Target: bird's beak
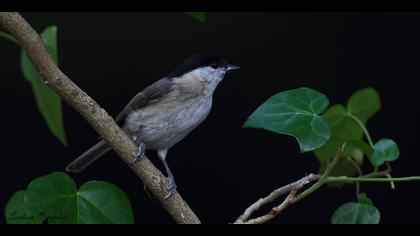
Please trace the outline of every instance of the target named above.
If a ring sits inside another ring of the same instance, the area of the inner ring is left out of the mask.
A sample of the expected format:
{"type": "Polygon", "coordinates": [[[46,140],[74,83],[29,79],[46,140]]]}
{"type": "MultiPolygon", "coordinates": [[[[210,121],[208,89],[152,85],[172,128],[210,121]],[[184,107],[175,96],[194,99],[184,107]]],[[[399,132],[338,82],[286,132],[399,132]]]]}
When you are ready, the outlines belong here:
{"type": "Polygon", "coordinates": [[[227,71],[234,70],[236,70],[240,68],[241,67],[232,64],[228,64],[227,69],[227,71]]]}

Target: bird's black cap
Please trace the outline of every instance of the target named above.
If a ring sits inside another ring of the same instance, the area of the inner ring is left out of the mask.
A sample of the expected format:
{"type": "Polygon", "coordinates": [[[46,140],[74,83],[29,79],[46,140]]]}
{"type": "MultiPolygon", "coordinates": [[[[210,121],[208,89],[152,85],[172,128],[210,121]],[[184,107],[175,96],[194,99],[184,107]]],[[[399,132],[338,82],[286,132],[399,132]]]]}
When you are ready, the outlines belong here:
{"type": "Polygon", "coordinates": [[[183,61],[180,66],[171,73],[168,77],[169,78],[178,77],[183,75],[193,70],[201,67],[210,66],[214,68],[224,67],[228,67],[227,61],[222,58],[209,54],[199,54],[192,56],[183,61]]]}

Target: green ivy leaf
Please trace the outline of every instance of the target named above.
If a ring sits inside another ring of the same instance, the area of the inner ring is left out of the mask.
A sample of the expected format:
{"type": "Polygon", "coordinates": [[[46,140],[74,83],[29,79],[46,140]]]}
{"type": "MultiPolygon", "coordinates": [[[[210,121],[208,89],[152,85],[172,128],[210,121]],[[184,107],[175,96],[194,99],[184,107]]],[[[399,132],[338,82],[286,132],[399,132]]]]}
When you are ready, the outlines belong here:
{"type": "Polygon", "coordinates": [[[348,146],[356,148],[362,152],[370,159],[372,156],[374,151],[372,147],[370,145],[363,141],[361,140],[354,139],[346,141],[347,145],[348,146]]]}
{"type": "Polygon", "coordinates": [[[327,110],[323,116],[326,118],[331,125],[332,129],[332,134],[340,138],[344,141],[352,139],[361,139],[363,136],[363,132],[362,128],[358,125],[356,121],[350,117],[349,117],[345,107],[341,105],[333,105],[327,110]]]}
{"type": "Polygon", "coordinates": [[[368,87],[355,92],[350,98],[347,104],[347,111],[352,114],[359,118],[364,124],[374,115],[379,111],[381,107],[381,103],[379,94],[374,88],[368,87]]]}
{"type": "MultiPolygon", "coordinates": [[[[358,153],[362,152],[370,158],[373,152],[372,148],[362,140],[364,132],[362,128],[350,115],[354,116],[361,120],[365,126],[368,120],[369,119],[380,110],[380,98],[378,93],[375,89],[368,87],[355,92],[349,99],[347,103],[347,108],[342,105],[338,104],[331,106],[323,115],[331,125],[332,129],[332,137],[336,137],[335,140],[331,140],[325,145],[315,151],[315,155],[320,162],[320,171],[323,171],[327,165],[337,152],[340,146],[346,142],[348,147],[349,146],[353,148],[353,153],[352,158],[361,165],[363,162],[363,158],[355,158],[354,153],[358,153]]],[[[347,160],[351,156],[345,153],[345,159],[344,157],[332,172],[332,176],[354,176],[357,172],[357,168],[347,160]]]]}
{"type": "Polygon", "coordinates": [[[331,224],[378,224],[380,221],[380,213],[377,208],[373,205],[371,200],[364,194],[360,194],[358,198],[358,203],[351,202],[343,205],[336,210],[333,215],[331,219],[331,224]]]}
{"type": "MultiPolygon", "coordinates": [[[[60,97],[54,92],[44,85],[42,77],[37,71],[30,60],[27,57],[22,50],[21,57],[21,68],[25,79],[31,83],[34,94],[37,107],[45,121],[49,129],[52,133],[63,145],[67,145],[66,137],[63,123],[62,106],[60,97]]],[[[57,26],[47,27],[42,33],[41,36],[45,45],[56,64],[58,64],[57,43],[57,26]]]]}
{"type": "Polygon", "coordinates": [[[6,220],[7,224],[38,224],[42,222],[43,221],[38,220],[38,214],[30,209],[28,209],[24,203],[24,201],[25,191],[18,191],[12,196],[6,206],[5,211],[6,220]]]}
{"type": "Polygon", "coordinates": [[[347,108],[339,104],[332,106],[325,112],[324,116],[330,123],[332,127],[332,134],[339,137],[345,141],[356,139],[361,139],[363,136],[363,130],[360,126],[349,114],[358,117],[365,126],[368,120],[368,119],[378,112],[380,108],[380,98],[378,92],[374,89],[369,87],[355,92],[348,101],[347,108]]]}
{"type": "MultiPolygon", "coordinates": [[[[363,162],[363,153],[356,147],[348,143],[347,143],[344,150],[344,158],[341,158],[336,165],[331,171],[330,176],[353,176],[357,173],[357,169],[354,165],[362,166],[363,162]]],[[[338,149],[346,142],[340,138],[336,136],[331,136],[330,140],[321,148],[315,150],[315,155],[320,163],[319,173],[323,173],[332,160],[332,158],[337,154],[338,149]]]]}
{"type": "Polygon", "coordinates": [[[358,201],[359,203],[373,206],[373,202],[367,197],[366,193],[360,193],[358,196],[358,201]]]}
{"type": "Polygon", "coordinates": [[[28,186],[27,190],[17,192],[9,201],[5,209],[6,218],[8,223],[17,223],[21,224],[30,223],[40,224],[46,221],[50,224],[108,224],[112,223],[117,224],[132,224],[134,221],[131,206],[128,197],[116,186],[106,182],[100,181],[91,181],[83,184],[78,191],[76,185],[67,174],[60,172],[56,172],[49,175],[38,178],[32,181],[28,186]]]}
{"type": "Polygon", "coordinates": [[[318,148],[324,145],[330,137],[331,133],[331,129],[329,124],[325,118],[319,115],[327,109],[329,102],[328,98],[323,94],[317,91],[307,88],[301,88],[278,93],[271,97],[264,103],[248,118],[243,127],[255,128],[259,128],[278,133],[289,135],[296,138],[302,152],[310,151],[318,148]]]}
{"type": "Polygon", "coordinates": [[[386,161],[391,162],[397,160],[400,154],[399,148],[398,146],[393,140],[389,139],[381,139],[381,140],[377,142],[374,146],[374,150],[373,154],[371,158],[371,162],[373,166],[379,166],[383,165],[386,161]]]}
{"type": "Polygon", "coordinates": [[[321,162],[319,163],[324,163],[328,164],[329,163],[331,158],[335,156],[339,148],[344,144],[344,140],[339,137],[332,135],[328,141],[323,147],[319,148],[314,151],[316,155],[315,154],[316,158],[321,162]]]}
{"type": "Polygon", "coordinates": [[[202,23],[204,23],[206,19],[207,15],[207,12],[185,12],[183,13],[191,17],[192,17],[198,21],[202,23]]]}

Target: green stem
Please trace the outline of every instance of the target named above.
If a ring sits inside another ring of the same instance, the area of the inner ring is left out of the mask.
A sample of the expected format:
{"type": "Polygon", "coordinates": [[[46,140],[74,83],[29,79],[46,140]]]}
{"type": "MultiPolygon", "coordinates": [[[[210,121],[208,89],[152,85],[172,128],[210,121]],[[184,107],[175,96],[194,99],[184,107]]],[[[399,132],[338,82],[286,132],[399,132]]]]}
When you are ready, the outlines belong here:
{"type": "Polygon", "coordinates": [[[420,181],[420,176],[410,176],[412,177],[392,178],[371,178],[357,177],[353,178],[349,177],[328,177],[325,181],[325,183],[342,183],[361,182],[381,182],[385,183],[394,182],[401,182],[416,181],[420,181]]]}
{"type": "Polygon", "coordinates": [[[305,191],[300,194],[298,198],[298,202],[299,201],[303,199],[317,190],[325,184],[328,179],[328,177],[337,164],[340,159],[342,158],[344,150],[346,144],[343,144],[340,148],[332,161],[327,167],[325,171],[319,180],[313,185],[305,191]]]}
{"type": "Polygon", "coordinates": [[[339,161],[343,156],[343,151],[346,144],[344,144],[339,150],[331,163],[327,167],[327,168],[319,180],[313,185],[305,191],[300,194],[298,198],[298,202],[311,194],[316,191],[325,184],[330,183],[350,183],[371,182],[376,183],[380,182],[387,183],[401,182],[416,181],[420,181],[420,176],[416,176],[396,178],[392,178],[389,174],[391,170],[390,168],[386,170],[379,172],[377,171],[370,174],[358,177],[331,177],[329,176],[331,172],[335,167],[339,161]],[[383,176],[388,177],[383,179],[383,176]]]}
{"type": "Polygon", "coordinates": [[[4,38],[4,39],[14,43],[18,44],[18,43],[13,37],[8,34],[1,31],[0,32],[0,38],[4,38]]]}
{"type": "Polygon", "coordinates": [[[374,146],[372,139],[366,127],[361,120],[357,117],[350,113],[347,113],[348,116],[352,118],[357,124],[358,122],[358,124],[362,129],[371,147],[373,148],[374,146]]]}
{"type": "Polygon", "coordinates": [[[309,188],[303,192],[298,196],[298,201],[302,200],[303,199],[311,194],[317,190],[324,185],[325,181],[324,183],[325,180],[323,181],[320,180],[318,181],[313,185],[309,188]]]}

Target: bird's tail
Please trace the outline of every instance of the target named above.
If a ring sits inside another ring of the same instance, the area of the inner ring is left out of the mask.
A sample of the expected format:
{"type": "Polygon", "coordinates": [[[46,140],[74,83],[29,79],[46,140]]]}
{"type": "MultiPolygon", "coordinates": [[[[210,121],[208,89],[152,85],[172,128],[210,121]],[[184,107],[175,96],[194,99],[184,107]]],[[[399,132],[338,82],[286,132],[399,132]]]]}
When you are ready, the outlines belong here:
{"type": "Polygon", "coordinates": [[[82,171],[104,154],[112,149],[110,145],[109,146],[106,141],[102,140],[89,149],[84,153],[81,155],[66,167],[66,171],[69,172],[77,173],[82,171]]]}

